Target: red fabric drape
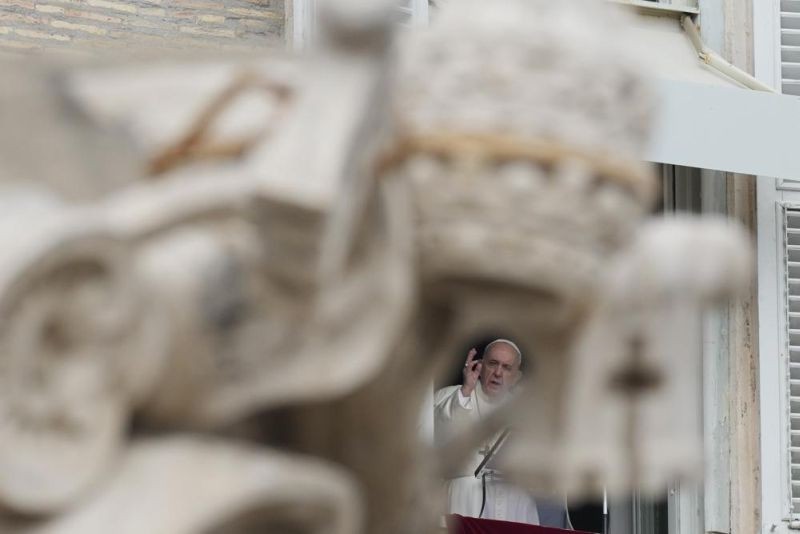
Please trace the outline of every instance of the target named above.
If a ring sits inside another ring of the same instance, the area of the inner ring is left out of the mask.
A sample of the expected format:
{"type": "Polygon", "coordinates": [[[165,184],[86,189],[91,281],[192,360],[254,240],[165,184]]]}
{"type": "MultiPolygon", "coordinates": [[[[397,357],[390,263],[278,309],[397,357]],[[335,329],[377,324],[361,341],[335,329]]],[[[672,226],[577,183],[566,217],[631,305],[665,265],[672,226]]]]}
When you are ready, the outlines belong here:
{"type": "Polygon", "coordinates": [[[589,534],[576,531],[571,531],[555,528],[512,522],[472,518],[458,515],[450,515],[446,517],[449,534],[589,534]]]}

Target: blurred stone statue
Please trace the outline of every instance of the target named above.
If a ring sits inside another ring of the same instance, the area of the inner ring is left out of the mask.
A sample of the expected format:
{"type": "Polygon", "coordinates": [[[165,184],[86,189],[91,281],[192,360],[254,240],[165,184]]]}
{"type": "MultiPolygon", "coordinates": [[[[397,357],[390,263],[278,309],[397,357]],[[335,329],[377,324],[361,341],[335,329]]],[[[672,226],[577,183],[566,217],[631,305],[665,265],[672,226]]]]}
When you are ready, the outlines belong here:
{"type": "Polygon", "coordinates": [[[741,231],[723,222],[682,219],[646,220],[656,194],[656,182],[640,160],[653,102],[624,41],[626,19],[603,3],[586,0],[448,1],[430,28],[395,39],[388,0],[320,1],[320,50],[307,57],[238,58],[137,66],[59,67],[9,64],[1,81],[0,160],[0,508],[0,530],[11,533],[146,532],[173,534],[298,531],[330,534],[430,532],[437,523],[438,477],[461,470],[479,445],[508,425],[517,435],[503,459],[506,471],[525,487],[581,493],[659,487],[673,475],[691,475],[700,457],[691,403],[700,313],[733,295],[749,276],[749,245],[741,231]],[[434,448],[419,439],[416,424],[431,382],[450,365],[460,343],[496,326],[535,350],[537,372],[527,388],[475,424],[459,428],[434,448]]]}
{"type": "Polygon", "coordinates": [[[605,485],[614,495],[635,487],[654,492],[670,480],[698,473],[700,455],[697,376],[691,376],[700,357],[700,316],[704,310],[735,296],[750,276],[750,244],[743,231],[723,221],[692,218],[647,219],[658,192],[654,177],[641,162],[655,100],[640,73],[640,62],[626,37],[628,18],[607,3],[588,1],[507,0],[489,5],[479,0],[448,2],[431,27],[418,33],[404,55],[398,102],[399,144],[386,167],[407,177],[415,197],[421,308],[438,361],[448,361],[474,335],[500,329],[536,355],[536,371],[525,389],[502,410],[482,422],[483,431],[454,437],[441,456],[447,469],[459,469],[482,441],[507,425],[516,429],[501,462],[517,483],[553,496],[601,493],[605,485]]]}

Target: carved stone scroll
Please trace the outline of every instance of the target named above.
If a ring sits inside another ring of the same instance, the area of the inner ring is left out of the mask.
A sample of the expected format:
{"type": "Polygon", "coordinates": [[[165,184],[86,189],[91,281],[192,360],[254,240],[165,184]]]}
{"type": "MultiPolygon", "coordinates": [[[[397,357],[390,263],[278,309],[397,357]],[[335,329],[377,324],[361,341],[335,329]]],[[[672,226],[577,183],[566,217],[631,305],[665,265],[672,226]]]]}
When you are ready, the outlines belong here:
{"type": "Polygon", "coordinates": [[[109,473],[106,483],[91,494],[80,507],[41,524],[10,526],[3,531],[12,534],[81,534],[107,531],[110,527],[121,534],[151,533],[156,534],[232,534],[240,532],[301,532],[317,534],[350,534],[361,531],[360,493],[347,474],[331,465],[312,459],[284,454],[260,447],[247,446],[210,438],[179,436],[136,441],[128,448],[118,466],[109,473]]]}

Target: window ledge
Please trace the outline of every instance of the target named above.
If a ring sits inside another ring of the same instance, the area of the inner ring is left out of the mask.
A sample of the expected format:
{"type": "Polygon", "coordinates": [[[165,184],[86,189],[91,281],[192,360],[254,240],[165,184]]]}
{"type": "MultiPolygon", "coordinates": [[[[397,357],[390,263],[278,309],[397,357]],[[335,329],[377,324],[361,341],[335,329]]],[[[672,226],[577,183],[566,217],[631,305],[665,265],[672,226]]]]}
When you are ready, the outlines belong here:
{"type": "Polygon", "coordinates": [[[699,14],[699,8],[684,5],[660,3],[644,0],[609,0],[613,3],[629,6],[642,12],[653,15],[672,16],[679,17],[685,14],[694,15],[699,14]]]}

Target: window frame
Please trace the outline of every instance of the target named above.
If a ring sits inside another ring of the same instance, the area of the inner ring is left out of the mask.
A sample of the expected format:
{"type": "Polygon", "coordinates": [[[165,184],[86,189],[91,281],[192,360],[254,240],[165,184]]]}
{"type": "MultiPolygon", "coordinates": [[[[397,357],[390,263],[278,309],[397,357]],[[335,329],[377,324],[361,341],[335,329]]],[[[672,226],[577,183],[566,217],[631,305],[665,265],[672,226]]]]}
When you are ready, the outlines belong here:
{"type": "Polygon", "coordinates": [[[780,0],[759,0],[753,2],[753,44],[754,74],[756,78],[772,87],[778,92],[782,91],[781,39],[780,0]]]}
{"type": "Polygon", "coordinates": [[[789,208],[800,208],[800,190],[783,180],[760,176],[758,184],[758,256],[760,413],[761,425],[761,476],[762,484],[761,507],[763,531],[775,534],[787,534],[793,530],[798,530],[800,515],[792,517],[789,445],[789,422],[788,392],[789,384],[788,361],[788,328],[785,304],[786,288],[784,209],[789,208]],[[779,358],[769,357],[776,354],[779,358]]]}

